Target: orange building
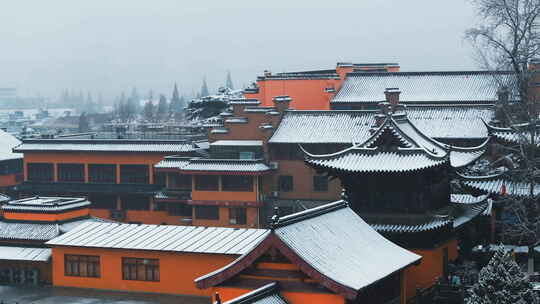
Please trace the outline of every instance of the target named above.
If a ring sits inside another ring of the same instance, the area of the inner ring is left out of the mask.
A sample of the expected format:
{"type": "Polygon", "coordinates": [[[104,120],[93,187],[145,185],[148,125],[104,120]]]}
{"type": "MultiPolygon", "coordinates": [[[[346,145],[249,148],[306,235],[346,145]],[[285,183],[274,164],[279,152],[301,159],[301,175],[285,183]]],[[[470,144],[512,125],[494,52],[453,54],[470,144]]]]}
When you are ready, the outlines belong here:
{"type": "Polygon", "coordinates": [[[0,284],[50,284],[52,280],[52,272],[51,249],[44,246],[45,242],[71,230],[81,224],[89,222],[103,222],[101,220],[90,216],[89,206],[92,204],[84,198],[48,197],[33,197],[7,202],[1,207],[2,213],[0,220],[0,284]]]}
{"type": "Polygon", "coordinates": [[[210,288],[214,295],[219,294],[219,301],[234,303],[237,297],[245,298],[273,289],[270,296],[280,299],[292,304],[299,303],[343,304],[348,303],[386,303],[392,301],[396,303],[406,303],[407,295],[405,285],[408,279],[406,268],[420,261],[421,257],[397,246],[380,235],[352,211],[344,201],[339,201],[284,217],[273,216],[272,228],[256,246],[230,264],[216,271],[196,279],[197,287],[204,289],[210,288]],[[279,283],[279,297],[275,293],[275,282],[279,283]]]}
{"type": "Polygon", "coordinates": [[[114,223],[88,223],[46,243],[52,248],[53,268],[53,285],[57,286],[159,293],[210,297],[210,290],[197,289],[193,280],[198,277],[230,263],[241,255],[245,254],[269,232],[261,229],[249,229],[184,226],[121,224],[114,223]]]}
{"type": "Polygon", "coordinates": [[[179,154],[195,156],[200,149],[195,143],[190,144],[177,140],[155,140],[85,139],[64,137],[60,139],[25,140],[13,150],[24,155],[24,183],[13,188],[21,195],[66,195],[87,196],[93,203],[91,211],[94,216],[128,222],[149,223],[178,223],[178,217],[158,208],[154,202],[154,197],[165,185],[165,177],[154,174],[154,165],[166,156],[179,154]]]}
{"type": "Polygon", "coordinates": [[[263,76],[258,76],[256,84],[252,87],[245,90],[244,94],[246,98],[259,100],[262,106],[270,107],[273,106],[273,98],[276,96],[286,95],[291,97],[293,101],[291,107],[298,110],[326,110],[330,109],[330,101],[338,90],[340,89],[347,73],[361,71],[373,71],[394,72],[399,71],[399,65],[396,63],[373,63],[369,64],[353,63],[338,63],[335,69],[280,73],[272,74],[266,70],[263,76]]]}

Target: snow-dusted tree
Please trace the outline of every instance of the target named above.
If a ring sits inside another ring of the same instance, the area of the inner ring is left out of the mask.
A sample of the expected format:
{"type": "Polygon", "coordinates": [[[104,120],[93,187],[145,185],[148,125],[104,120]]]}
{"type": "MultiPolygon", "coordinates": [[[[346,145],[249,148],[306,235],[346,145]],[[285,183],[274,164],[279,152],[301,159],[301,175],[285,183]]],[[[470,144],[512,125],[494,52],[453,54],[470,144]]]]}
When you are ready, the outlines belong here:
{"type": "Polygon", "coordinates": [[[201,85],[200,97],[205,97],[210,95],[206,80],[206,77],[204,77],[203,80],[202,87],[201,85]]]}
{"type": "Polygon", "coordinates": [[[155,116],[155,107],[153,103],[153,92],[154,91],[150,90],[148,99],[144,106],[143,111],[143,113],[142,113],[145,119],[150,122],[154,120],[155,116]]]}
{"type": "Polygon", "coordinates": [[[85,111],[79,117],[78,127],[78,131],[82,133],[90,131],[90,125],[88,117],[85,111]]]}
{"type": "Polygon", "coordinates": [[[233,82],[232,79],[230,71],[228,71],[227,74],[226,82],[225,87],[231,89],[229,90],[234,90],[233,82]]]}
{"type": "Polygon", "coordinates": [[[517,161],[509,166],[505,174],[506,178],[513,181],[528,185],[528,197],[522,198],[511,196],[505,198],[506,210],[514,220],[504,223],[503,235],[508,239],[521,241],[520,244],[529,246],[529,272],[533,271],[533,248],[540,243],[540,233],[530,233],[537,230],[534,223],[519,215],[533,213],[540,201],[534,190],[539,181],[540,175],[540,151],[538,147],[538,115],[537,106],[538,96],[531,88],[531,84],[538,75],[538,71],[533,63],[540,54],[540,34],[538,30],[540,11],[540,0],[471,0],[476,8],[479,22],[477,26],[467,31],[466,35],[475,47],[482,68],[490,70],[507,71],[513,72],[514,77],[502,77],[498,74],[494,74],[494,79],[500,90],[500,100],[497,106],[496,116],[500,123],[511,129],[518,139],[516,144],[502,147],[501,151],[504,157],[509,155],[517,161]]]}
{"type": "Polygon", "coordinates": [[[177,86],[177,84],[175,83],[172,95],[169,106],[169,111],[171,115],[172,116],[173,116],[177,113],[181,112],[183,107],[182,102],[180,98],[177,86]]]}
{"type": "Polygon", "coordinates": [[[523,273],[517,264],[513,259],[511,253],[507,252],[502,245],[495,253],[488,264],[480,271],[478,281],[469,291],[469,295],[466,300],[466,304],[512,304],[516,303],[523,304],[536,304],[540,303],[538,296],[534,291],[527,275],[523,273]]]}
{"type": "Polygon", "coordinates": [[[158,119],[162,120],[167,118],[168,110],[169,106],[166,98],[165,95],[161,94],[159,98],[159,101],[157,109],[157,115],[158,119]]]}

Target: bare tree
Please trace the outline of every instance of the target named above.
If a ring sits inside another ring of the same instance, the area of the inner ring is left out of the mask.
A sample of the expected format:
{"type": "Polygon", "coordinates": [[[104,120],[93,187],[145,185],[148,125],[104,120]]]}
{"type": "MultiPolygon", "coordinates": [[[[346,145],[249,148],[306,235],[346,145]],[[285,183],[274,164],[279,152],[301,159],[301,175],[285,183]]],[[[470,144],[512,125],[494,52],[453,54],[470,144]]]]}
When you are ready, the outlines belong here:
{"type": "Polygon", "coordinates": [[[540,13],[540,0],[471,0],[476,9],[479,22],[477,26],[468,30],[465,35],[475,48],[480,65],[487,70],[512,71],[511,82],[500,77],[501,74],[494,73],[494,78],[501,91],[496,115],[515,136],[515,144],[505,146],[502,152],[517,159],[516,163],[508,167],[505,176],[514,182],[528,185],[528,197],[508,196],[504,198],[505,210],[512,219],[504,222],[502,226],[502,238],[529,247],[528,273],[532,272],[534,267],[534,247],[540,244],[540,222],[537,217],[540,209],[540,199],[535,190],[540,176],[539,164],[540,164],[538,144],[538,115],[536,103],[538,95],[530,88],[538,73],[534,63],[540,52],[540,34],[537,29],[540,13]]]}

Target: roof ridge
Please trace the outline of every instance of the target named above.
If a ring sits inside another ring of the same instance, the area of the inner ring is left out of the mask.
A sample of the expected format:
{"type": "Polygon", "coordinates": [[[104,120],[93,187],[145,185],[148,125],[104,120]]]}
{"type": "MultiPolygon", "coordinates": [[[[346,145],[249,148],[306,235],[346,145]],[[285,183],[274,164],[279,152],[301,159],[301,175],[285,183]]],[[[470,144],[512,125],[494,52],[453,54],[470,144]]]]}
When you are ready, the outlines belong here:
{"type": "Polygon", "coordinates": [[[274,293],[277,293],[279,289],[279,286],[277,282],[272,282],[250,292],[244,294],[236,298],[223,303],[224,304],[246,304],[253,303],[253,301],[259,300],[274,293]]]}
{"type": "Polygon", "coordinates": [[[515,73],[512,71],[504,71],[482,70],[463,70],[459,71],[424,71],[386,72],[368,72],[370,71],[362,72],[350,72],[345,76],[404,76],[437,75],[445,76],[448,75],[491,75],[489,74],[498,75],[510,75],[515,73]]]}
{"type": "Polygon", "coordinates": [[[309,219],[312,218],[329,213],[336,210],[348,207],[348,202],[344,200],[340,200],[335,202],[330,203],[317,207],[309,209],[288,215],[283,217],[279,217],[279,214],[275,214],[272,218],[271,227],[272,230],[309,219]]]}

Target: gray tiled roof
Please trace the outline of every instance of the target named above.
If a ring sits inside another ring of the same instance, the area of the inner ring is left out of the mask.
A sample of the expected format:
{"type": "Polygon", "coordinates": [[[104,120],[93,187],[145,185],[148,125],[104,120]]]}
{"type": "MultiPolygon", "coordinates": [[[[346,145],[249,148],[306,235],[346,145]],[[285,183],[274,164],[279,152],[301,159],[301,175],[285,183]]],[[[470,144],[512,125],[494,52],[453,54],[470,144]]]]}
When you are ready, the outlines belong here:
{"type": "Polygon", "coordinates": [[[90,206],[92,204],[84,198],[51,197],[31,197],[22,199],[11,201],[1,207],[2,210],[7,211],[17,211],[40,212],[56,212],[90,206]]]}
{"type": "Polygon", "coordinates": [[[267,235],[269,231],[262,229],[243,229],[212,227],[153,225],[119,224],[114,223],[86,223],[48,242],[47,245],[103,248],[117,248],[137,250],[147,250],[181,252],[213,253],[218,254],[233,254],[240,255],[247,252],[267,235]]]}
{"type": "Polygon", "coordinates": [[[5,160],[22,158],[23,154],[15,153],[11,150],[16,146],[20,144],[20,141],[12,135],[2,130],[0,130],[0,161],[5,160]]]}
{"type": "MultiPolygon", "coordinates": [[[[278,127],[268,143],[343,143],[362,142],[368,139],[371,135],[369,131],[374,124],[376,111],[287,111],[278,127]]],[[[488,121],[493,118],[493,107],[484,105],[470,105],[458,106],[442,105],[440,106],[408,106],[406,111],[409,119],[414,123],[417,128],[430,137],[440,139],[479,139],[486,138],[488,134],[487,129],[481,119],[488,121]]]]}
{"type": "Polygon", "coordinates": [[[0,260],[19,261],[44,262],[48,261],[52,254],[52,249],[48,248],[35,248],[27,247],[5,246],[0,246],[0,260]]]}
{"type": "Polygon", "coordinates": [[[515,76],[509,72],[465,71],[461,72],[395,72],[373,73],[352,73],[348,74],[343,86],[330,103],[345,103],[362,102],[375,103],[385,99],[384,92],[386,88],[399,88],[401,92],[400,102],[409,103],[494,103],[498,98],[497,92],[501,84],[511,88],[515,82],[515,76]]]}
{"type": "MultiPolygon", "coordinates": [[[[514,181],[509,180],[499,173],[495,175],[485,176],[460,176],[460,182],[466,186],[486,193],[495,194],[501,194],[504,185],[506,189],[506,193],[509,195],[521,196],[525,196],[529,195],[530,189],[530,185],[529,183],[514,181]]],[[[540,184],[535,184],[533,187],[533,191],[534,195],[540,195],[540,184]]]]}
{"type": "Polygon", "coordinates": [[[279,294],[276,281],[272,283],[268,284],[261,287],[231,300],[225,302],[222,304],[288,304],[288,302],[279,294]]]}
{"type": "Polygon", "coordinates": [[[486,140],[482,145],[475,147],[465,148],[452,146],[450,153],[450,160],[452,167],[456,168],[460,168],[468,165],[472,163],[481,157],[487,150],[487,145],[490,140],[486,140]]]}
{"type": "Polygon", "coordinates": [[[370,226],[377,231],[381,233],[390,233],[394,234],[411,233],[416,233],[426,231],[435,230],[451,225],[452,221],[450,218],[444,217],[446,218],[432,218],[424,222],[420,223],[413,224],[397,223],[370,223],[370,226]]]}
{"type": "Polygon", "coordinates": [[[168,169],[177,169],[183,171],[198,171],[221,172],[251,172],[249,173],[266,172],[272,170],[263,160],[237,159],[212,159],[194,158],[190,159],[179,157],[167,157],[154,166],[155,168],[168,169]]]}
{"type": "Polygon", "coordinates": [[[20,145],[13,149],[17,152],[40,151],[88,151],[97,152],[101,151],[106,152],[188,152],[197,149],[193,145],[184,142],[171,140],[167,141],[161,140],[152,141],[144,140],[84,140],[41,139],[37,140],[26,140],[20,145]]]}
{"type": "Polygon", "coordinates": [[[283,242],[306,262],[322,274],[331,279],[355,290],[359,290],[376,282],[399,270],[404,268],[421,259],[421,257],[394,244],[379,234],[349,208],[341,205],[345,203],[341,201],[283,217],[279,221],[275,233],[283,242]],[[323,211],[329,209],[333,211],[323,211]]]}
{"type": "Polygon", "coordinates": [[[45,222],[41,223],[37,222],[20,222],[0,220],[0,240],[23,240],[46,241],[53,239],[62,233],[70,230],[82,224],[92,222],[103,222],[104,220],[91,217],[88,218],[78,219],[61,223],[45,222]]]}

